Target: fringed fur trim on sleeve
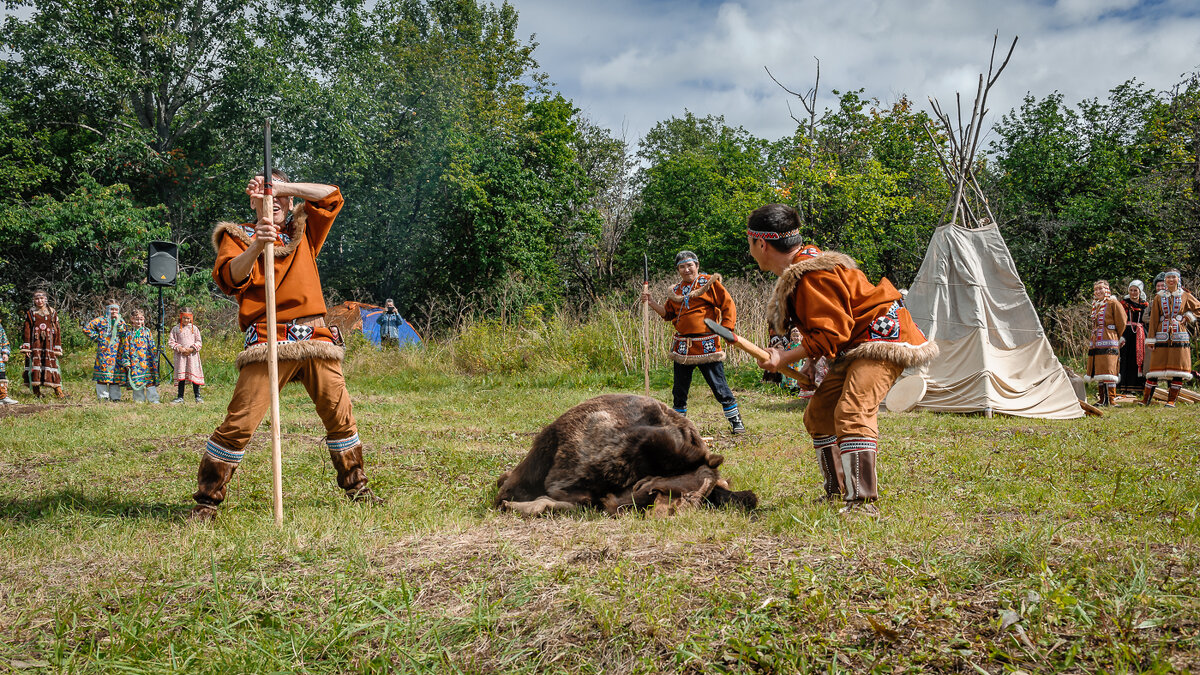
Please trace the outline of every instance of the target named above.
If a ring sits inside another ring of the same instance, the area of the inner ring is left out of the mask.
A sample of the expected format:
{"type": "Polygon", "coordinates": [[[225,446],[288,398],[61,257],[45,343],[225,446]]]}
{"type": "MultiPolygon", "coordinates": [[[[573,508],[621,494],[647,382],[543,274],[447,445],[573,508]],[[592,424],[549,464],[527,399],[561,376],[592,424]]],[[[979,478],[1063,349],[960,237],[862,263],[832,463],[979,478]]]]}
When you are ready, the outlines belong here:
{"type": "Polygon", "coordinates": [[[891,362],[905,368],[920,366],[936,358],[940,350],[935,341],[928,341],[921,345],[899,342],[876,342],[864,343],[847,351],[841,358],[847,359],[866,358],[891,362]]]}
{"type": "MultiPolygon", "coordinates": [[[[292,213],[292,229],[291,240],[287,245],[275,248],[275,258],[285,258],[296,250],[306,231],[307,213],[304,209],[304,203],[302,199],[300,203],[294,207],[292,213]]],[[[212,244],[215,251],[219,252],[221,236],[227,234],[248,248],[252,242],[250,236],[246,234],[242,224],[226,221],[217,223],[212,233],[212,244]]]]}
{"type": "MultiPolygon", "coordinates": [[[[318,340],[302,340],[291,342],[279,342],[277,346],[278,360],[283,361],[300,361],[312,359],[341,361],[344,356],[344,349],[329,342],[318,340]]],[[[267,343],[262,343],[253,346],[240,353],[236,360],[236,365],[240,369],[251,363],[267,362],[267,343]]]]}
{"type": "Polygon", "coordinates": [[[845,254],[834,251],[826,251],[816,256],[794,263],[788,267],[776,282],[772,296],[768,303],[767,314],[770,325],[776,334],[786,335],[785,325],[788,311],[788,300],[795,289],[800,279],[805,273],[816,270],[832,270],[839,266],[851,269],[859,269],[854,260],[845,254]]]}

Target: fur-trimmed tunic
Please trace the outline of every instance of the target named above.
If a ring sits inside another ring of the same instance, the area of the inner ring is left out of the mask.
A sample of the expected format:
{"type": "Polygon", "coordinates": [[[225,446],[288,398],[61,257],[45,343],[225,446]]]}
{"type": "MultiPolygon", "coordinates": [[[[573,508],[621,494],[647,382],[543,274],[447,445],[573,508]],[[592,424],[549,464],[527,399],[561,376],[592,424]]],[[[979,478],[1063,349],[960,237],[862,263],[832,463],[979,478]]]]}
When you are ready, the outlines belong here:
{"type": "Polygon", "coordinates": [[[813,358],[824,357],[830,360],[867,358],[894,363],[904,368],[925,364],[937,355],[938,347],[924,336],[904,306],[902,296],[886,277],[877,286],[870,283],[851,258],[841,253],[821,250],[814,246],[806,246],[797,252],[792,263],[777,281],[768,308],[768,317],[774,334],[787,335],[793,326],[799,329],[807,353],[813,358]]]}
{"type": "Polygon", "coordinates": [[[1119,350],[1127,322],[1127,315],[1117,296],[1109,295],[1102,301],[1093,302],[1089,318],[1089,346],[1086,373],[1083,379],[1088,382],[1092,381],[1108,383],[1119,383],[1120,363],[1119,350]]]}
{"type": "Polygon", "coordinates": [[[1146,374],[1147,379],[1192,379],[1190,345],[1191,336],[1186,324],[1195,322],[1200,308],[1200,300],[1182,288],[1174,292],[1160,291],[1150,300],[1149,333],[1146,340],[1147,348],[1153,348],[1146,374]]]}
{"type": "Polygon", "coordinates": [[[22,332],[23,340],[20,350],[26,354],[26,364],[24,372],[24,382],[32,388],[47,386],[54,388],[61,388],[61,376],[57,358],[63,354],[61,343],[61,332],[56,311],[47,306],[47,313],[43,315],[32,309],[26,311],[22,332]]]}
{"type": "Polygon", "coordinates": [[[733,332],[736,322],[736,306],[723,284],[720,274],[698,274],[696,279],[689,286],[681,282],[672,287],[671,296],[664,301],[665,319],[672,322],[676,331],[672,344],[670,357],[675,362],[686,365],[725,361],[725,354],[721,347],[720,338],[709,330],[703,321],[710,318],[733,332]]]}
{"type": "Polygon", "coordinates": [[[275,266],[277,326],[269,332],[265,323],[266,311],[265,273],[261,257],[245,279],[232,279],[230,262],[250,247],[255,228],[253,224],[218,223],[212,237],[217,256],[212,276],[223,292],[236,298],[239,305],[239,325],[246,334],[245,349],[236,359],[239,369],[249,363],[265,361],[267,332],[274,333],[278,342],[278,359],[283,360],[305,360],[310,358],[340,360],[344,354],[338,336],[322,321],[326,310],[316,258],[344,201],[340,191],[336,189],[319,201],[304,201],[292,210],[290,234],[280,234],[275,246],[275,266]]]}

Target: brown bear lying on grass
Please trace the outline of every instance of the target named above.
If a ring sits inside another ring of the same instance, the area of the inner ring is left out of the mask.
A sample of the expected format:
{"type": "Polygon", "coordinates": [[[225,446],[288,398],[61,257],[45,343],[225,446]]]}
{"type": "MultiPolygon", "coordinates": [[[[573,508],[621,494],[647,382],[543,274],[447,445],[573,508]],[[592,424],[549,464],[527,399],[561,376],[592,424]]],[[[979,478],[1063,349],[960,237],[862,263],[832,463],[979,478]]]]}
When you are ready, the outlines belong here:
{"type": "Polygon", "coordinates": [[[573,407],[540,432],[524,460],[499,478],[495,507],[528,515],[540,515],[548,511],[565,511],[590,506],[615,514],[624,509],[654,507],[654,515],[668,515],[677,509],[706,503],[714,506],[735,505],[751,510],[757,506],[757,496],[751,491],[733,492],[716,471],[724,457],[710,452],[693,423],[655,399],[632,395],[613,394],[596,397],[573,407]]]}

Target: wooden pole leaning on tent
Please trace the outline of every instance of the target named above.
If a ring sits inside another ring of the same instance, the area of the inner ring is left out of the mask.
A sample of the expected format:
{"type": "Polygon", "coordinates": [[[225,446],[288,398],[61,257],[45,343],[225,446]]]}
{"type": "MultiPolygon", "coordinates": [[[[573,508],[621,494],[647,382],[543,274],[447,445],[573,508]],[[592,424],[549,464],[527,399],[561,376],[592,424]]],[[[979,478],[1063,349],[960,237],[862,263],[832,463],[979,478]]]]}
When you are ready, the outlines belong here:
{"type": "MultiPolygon", "coordinates": [[[[265,293],[267,344],[267,359],[270,396],[270,418],[273,512],[276,525],[282,525],[283,515],[281,448],[277,330],[274,241],[266,243],[263,258],[265,293]]],[[[264,156],[263,193],[260,217],[274,223],[274,199],[272,169],[270,119],[264,123],[264,156]]]]}
{"type": "MultiPolygon", "coordinates": [[[[642,320],[643,363],[644,383],[644,396],[650,397],[649,362],[649,302],[642,302],[642,320]]],[[[646,295],[649,291],[648,257],[644,253],[644,270],[643,293],[646,295]]]]}

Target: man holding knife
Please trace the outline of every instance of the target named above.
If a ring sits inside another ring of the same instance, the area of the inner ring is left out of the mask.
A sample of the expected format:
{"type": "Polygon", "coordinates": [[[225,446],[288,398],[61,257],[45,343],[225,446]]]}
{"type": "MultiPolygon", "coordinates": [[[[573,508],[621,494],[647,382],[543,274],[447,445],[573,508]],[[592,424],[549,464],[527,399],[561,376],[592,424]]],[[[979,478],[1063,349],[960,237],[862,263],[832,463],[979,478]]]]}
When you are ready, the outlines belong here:
{"type": "Polygon", "coordinates": [[[761,268],[779,276],[767,312],[774,334],[787,335],[792,327],[799,329],[802,339],[801,346],[786,350],[771,347],[759,365],[770,371],[809,357],[811,363],[821,356],[832,362],[828,372],[809,401],[804,418],[824,478],[825,499],[845,501],[843,512],[878,513],[872,503],[879,497],[876,464],[878,437],[877,412],[880,403],[904,368],[922,364],[935,357],[939,349],[922,334],[904,306],[902,296],[886,278],[873,286],[849,256],[802,243],[802,220],[795,208],[775,203],[755,210],[749,217],[747,234],[750,253],[761,268]]]}

